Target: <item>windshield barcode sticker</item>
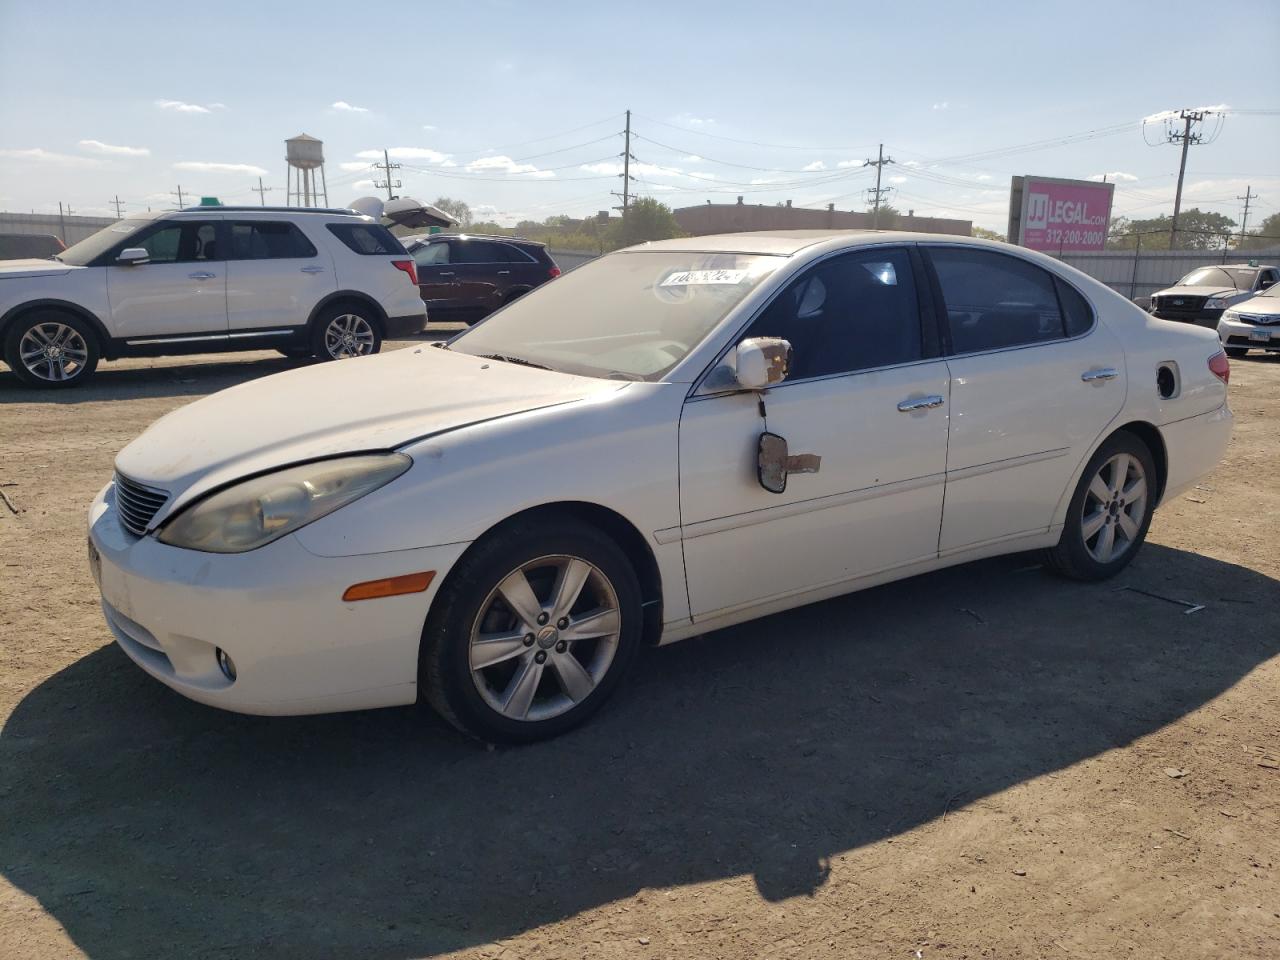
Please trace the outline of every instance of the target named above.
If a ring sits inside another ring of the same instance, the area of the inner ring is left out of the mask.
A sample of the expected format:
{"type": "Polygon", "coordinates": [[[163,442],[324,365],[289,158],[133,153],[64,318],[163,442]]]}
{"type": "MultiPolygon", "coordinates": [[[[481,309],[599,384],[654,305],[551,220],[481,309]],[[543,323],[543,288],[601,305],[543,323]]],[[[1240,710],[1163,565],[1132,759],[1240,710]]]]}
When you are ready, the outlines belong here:
{"type": "Polygon", "coordinates": [[[693,270],[674,273],[662,281],[661,286],[665,287],[674,286],[707,285],[716,284],[735,285],[742,282],[747,276],[749,271],[745,269],[721,269],[717,270],[693,270]]]}

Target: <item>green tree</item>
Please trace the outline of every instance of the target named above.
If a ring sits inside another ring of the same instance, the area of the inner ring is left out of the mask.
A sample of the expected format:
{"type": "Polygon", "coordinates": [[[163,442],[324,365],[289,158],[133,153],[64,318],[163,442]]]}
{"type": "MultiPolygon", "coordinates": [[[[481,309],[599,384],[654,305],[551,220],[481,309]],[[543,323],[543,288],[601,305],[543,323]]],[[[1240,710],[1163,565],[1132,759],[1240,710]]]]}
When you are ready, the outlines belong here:
{"type": "Polygon", "coordinates": [[[470,226],[472,222],[472,211],[466,202],[446,197],[438,197],[433,205],[456,219],[460,226],[470,226]]]}
{"type": "MultiPolygon", "coordinates": [[[[1226,236],[1231,243],[1230,236],[1235,222],[1225,215],[1194,208],[1180,212],[1178,230],[1178,249],[1206,250],[1221,249],[1226,236]]],[[[1135,220],[1119,216],[1112,220],[1108,236],[1108,246],[1115,249],[1134,249],[1138,244],[1140,235],[1142,249],[1169,250],[1172,216],[1161,216],[1154,218],[1135,220]]]]}
{"type": "Polygon", "coordinates": [[[631,201],[626,217],[610,222],[607,245],[614,249],[647,241],[673,238],[684,235],[674,217],[670,208],[653,198],[644,197],[631,201]]]}
{"type": "Polygon", "coordinates": [[[1280,213],[1275,213],[1261,221],[1255,229],[1247,232],[1243,240],[1239,245],[1241,249],[1249,249],[1280,248],[1280,213]]]}
{"type": "Polygon", "coordinates": [[[996,241],[1005,242],[1007,238],[1004,234],[974,225],[971,231],[971,236],[984,239],[996,241]]]}

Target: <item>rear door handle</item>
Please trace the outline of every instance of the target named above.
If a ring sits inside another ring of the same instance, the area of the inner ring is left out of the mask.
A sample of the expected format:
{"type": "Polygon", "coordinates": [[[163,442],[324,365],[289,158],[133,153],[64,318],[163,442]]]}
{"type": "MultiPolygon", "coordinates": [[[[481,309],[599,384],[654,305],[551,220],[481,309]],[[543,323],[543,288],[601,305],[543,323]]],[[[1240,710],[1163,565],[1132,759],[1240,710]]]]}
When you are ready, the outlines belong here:
{"type": "Polygon", "coordinates": [[[441,272],[436,275],[443,277],[451,277],[455,276],[455,272],[441,272]]]}
{"type": "Polygon", "coordinates": [[[314,265],[301,267],[301,272],[309,274],[316,274],[324,272],[325,270],[324,266],[314,265]]]}
{"type": "Polygon", "coordinates": [[[927,396],[905,400],[898,403],[897,408],[900,412],[911,412],[939,407],[944,404],[945,400],[941,395],[929,395],[927,396]]]}
{"type": "Polygon", "coordinates": [[[189,274],[189,278],[197,280],[204,280],[216,278],[216,274],[211,272],[194,272],[189,274]]]}
{"type": "Polygon", "coordinates": [[[1084,372],[1081,376],[1081,380],[1086,383],[1090,382],[1105,381],[1117,378],[1120,374],[1117,368],[1095,368],[1084,372]]]}

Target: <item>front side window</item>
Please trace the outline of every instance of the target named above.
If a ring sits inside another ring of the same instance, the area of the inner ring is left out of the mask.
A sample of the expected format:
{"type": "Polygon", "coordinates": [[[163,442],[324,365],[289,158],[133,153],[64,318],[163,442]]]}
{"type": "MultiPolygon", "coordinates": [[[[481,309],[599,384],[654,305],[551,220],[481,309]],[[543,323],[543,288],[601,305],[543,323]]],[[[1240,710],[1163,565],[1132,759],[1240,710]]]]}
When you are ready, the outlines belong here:
{"type": "Polygon", "coordinates": [[[484,264],[509,262],[505,250],[505,245],[486,241],[469,239],[450,241],[452,262],[464,264],[484,264]]]}
{"type": "Polygon", "coordinates": [[[747,331],[746,337],[782,337],[792,345],[792,360],[788,380],[799,380],[911,362],[925,356],[918,302],[909,255],[903,249],[878,249],[834,257],[818,264],[793,281],[768,305],[747,331]]]}
{"type": "Polygon", "coordinates": [[[312,258],[317,255],[316,249],[296,225],[288,222],[239,221],[230,223],[231,239],[231,259],[243,260],[312,258]]]}
{"type": "Polygon", "coordinates": [[[1062,339],[1066,333],[1052,274],[1019,258],[989,251],[954,247],[937,247],[928,251],[940,285],[955,354],[972,353],[1062,339]]]}
{"type": "Polygon", "coordinates": [[[540,285],[449,343],[451,349],[477,356],[496,356],[571,373],[628,380],[658,380],[695,349],[744,297],[786,260],[775,256],[710,252],[658,250],[611,254],[588,263],[551,282],[540,285]]]}
{"type": "Polygon", "coordinates": [[[155,264],[170,263],[203,262],[225,259],[218,248],[216,222],[181,221],[167,223],[145,236],[136,243],[130,242],[129,246],[141,247],[147,250],[150,262],[155,264]]]}
{"type": "Polygon", "coordinates": [[[133,236],[139,234],[153,225],[154,221],[150,219],[124,219],[106,227],[58,254],[55,258],[66,264],[77,266],[88,266],[112,249],[132,245],[127,241],[133,236]]]}

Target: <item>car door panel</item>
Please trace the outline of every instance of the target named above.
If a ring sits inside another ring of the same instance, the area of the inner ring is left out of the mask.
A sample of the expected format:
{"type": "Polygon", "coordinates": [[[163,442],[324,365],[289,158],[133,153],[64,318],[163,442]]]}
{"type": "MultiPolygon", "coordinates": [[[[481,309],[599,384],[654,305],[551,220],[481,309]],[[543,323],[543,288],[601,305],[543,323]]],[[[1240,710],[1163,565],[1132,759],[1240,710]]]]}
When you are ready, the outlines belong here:
{"type": "Polygon", "coordinates": [[[764,600],[851,579],[936,556],[946,456],[947,422],[946,405],[899,412],[898,404],[919,397],[948,395],[947,363],[939,361],[783,385],[769,391],[765,399],[766,417],[760,418],[755,395],[743,394],[696,399],[687,403],[681,422],[681,501],[689,595],[695,619],[764,600]],[[756,475],[756,454],[759,435],[765,429],[785,437],[792,455],[808,453],[822,457],[816,474],[793,474],[781,496],[762,489],[756,475]]]}
{"type": "Polygon", "coordinates": [[[191,335],[225,335],[227,327],[226,262],[218,248],[219,220],[212,219],[203,221],[167,221],[128,243],[146,248],[156,260],[138,265],[111,265],[106,268],[113,335],[121,339],[191,335]]]}
{"type": "Polygon", "coordinates": [[[326,296],[338,289],[332,255],[318,249],[292,224],[285,222],[245,221],[229,223],[232,259],[227,262],[228,329],[232,333],[259,330],[282,330],[304,326],[315,308],[326,296]]]}

